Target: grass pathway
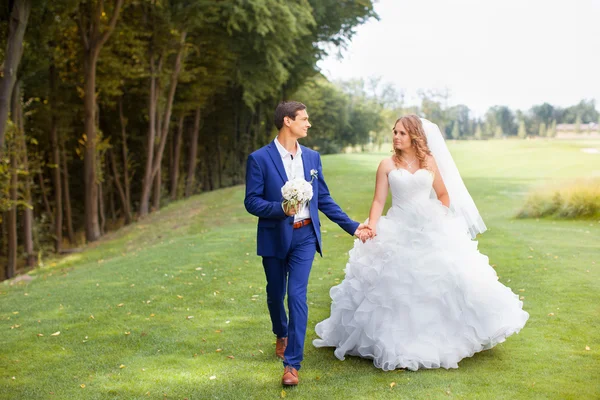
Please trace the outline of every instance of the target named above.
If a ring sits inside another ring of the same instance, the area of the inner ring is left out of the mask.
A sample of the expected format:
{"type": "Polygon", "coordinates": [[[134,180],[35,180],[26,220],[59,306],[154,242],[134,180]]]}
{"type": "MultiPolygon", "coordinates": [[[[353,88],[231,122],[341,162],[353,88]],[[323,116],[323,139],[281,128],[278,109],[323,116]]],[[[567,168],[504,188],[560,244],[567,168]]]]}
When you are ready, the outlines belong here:
{"type": "MultiPolygon", "coordinates": [[[[326,218],[323,224],[325,258],[316,258],[309,286],[309,327],[300,387],[283,390],[279,383],[282,367],[273,354],[274,342],[265,303],[264,276],[259,258],[255,254],[255,219],[243,210],[243,187],[224,189],[170,205],[145,220],[111,234],[82,253],[59,259],[31,274],[31,281],[0,285],[0,399],[206,399],[339,398],[472,399],[600,399],[600,221],[517,220],[513,218],[529,188],[555,180],[590,175],[600,175],[600,156],[581,153],[578,144],[565,142],[493,141],[453,143],[450,148],[490,230],[480,238],[480,250],[489,256],[502,281],[522,297],[531,318],[523,331],[495,348],[461,361],[459,370],[401,371],[383,372],[374,368],[371,361],[350,357],[340,363],[329,349],[313,349],[314,325],[329,315],[329,288],[341,281],[352,239],[326,218]]],[[[374,172],[382,155],[354,154],[323,157],[325,174],[334,197],[353,219],[365,220],[372,196],[374,172]]]]}

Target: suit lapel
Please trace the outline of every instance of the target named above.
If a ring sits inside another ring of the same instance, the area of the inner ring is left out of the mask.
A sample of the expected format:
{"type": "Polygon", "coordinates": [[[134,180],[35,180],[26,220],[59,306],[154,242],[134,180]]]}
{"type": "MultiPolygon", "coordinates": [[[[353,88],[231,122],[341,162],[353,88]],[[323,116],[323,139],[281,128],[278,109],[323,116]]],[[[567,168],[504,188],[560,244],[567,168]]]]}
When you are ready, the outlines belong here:
{"type": "Polygon", "coordinates": [[[309,182],[310,182],[311,179],[310,174],[310,169],[308,153],[305,147],[301,145],[302,151],[302,159],[304,172],[305,180],[309,182]]]}
{"type": "Polygon", "coordinates": [[[281,156],[274,142],[271,142],[267,147],[268,153],[276,167],[277,170],[284,183],[288,181],[287,175],[282,161],[281,156]]]}

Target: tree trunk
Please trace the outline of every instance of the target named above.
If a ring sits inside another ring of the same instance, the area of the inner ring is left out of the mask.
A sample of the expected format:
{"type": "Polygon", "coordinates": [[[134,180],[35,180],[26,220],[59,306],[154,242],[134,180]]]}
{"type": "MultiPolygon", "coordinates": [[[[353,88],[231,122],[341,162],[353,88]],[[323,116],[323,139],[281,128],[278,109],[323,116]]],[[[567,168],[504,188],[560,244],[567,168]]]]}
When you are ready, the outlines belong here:
{"type": "Polygon", "coordinates": [[[185,191],[185,197],[189,197],[193,193],[195,180],[195,174],[197,159],[198,140],[200,127],[200,122],[201,112],[199,107],[196,109],[193,128],[192,135],[190,141],[190,147],[188,168],[187,175],[185,191]]]}
{"type": "Polygon", "coordinates": [[[157,76],[160,71],[162,64],[159,60],[158,68],[155,64],[154,55],[152,52],[150,58],[150,70],[151,74],[150,81],[149,106],[148,110],[149,123],[147,149],[146,163],[144,176],[142,184],[140,207],[140,217],[143,217],[147,215],[149,211],[149,199],[152,182],[152,168],[153,164],[156,130],[157,96],[157,76]]]}
{"type": "Polygon", "coordinates": [[[3,73],[0,77],[0,157],[2,156],[4,145],[4,139],[9,110],[11,106],[11,98],[23,50],[23,40],[31,8],[31,0],[14,0],[8,23],[8,31],[7,44],[3,66],[3,73]]]}
{"type": "Polygon", "coordinates": [[[223,186],[222,181],[223,183],[222,176],[223,175],[221,166],[222,164],[222,149],[221,145],[220,136],[218,133],[216,136],[216,147],[217,163],[216,163],[218,183],[218,188],[222,188],[223,186]]]}
{"type": "Polygon", "coordinates": [[[38,177],[42,198],[46,213],[52,223],[53,225],[54,223],[54,219],[55,217],[52,211],[48,198],[47,194],[47,190],[44,179],[43,173],[41,171],[37,173],[38,177]]]}
{"type": "MultiPolygon", "coordinates": [[[[156,175],[161,169],[162,158],[166,144],[168,134],[170,127],[170,122],[172,109],[179,76],[181,69],[183,55],[185,48],[185,43],[187,32],[183,31],[181,35],[180,40],[180,44],[171,78],[164,116],[162,119],[162,124],[159,124],[159,143],[156,155],[153,160],[152,167],[150,172],[146,171],[142,193],[140,212],[141,216],[145,208],[147,214],[148,202],[149,204],[151,182],[156,179],[156,175]]],[[[154,150],[153,147],[148,149],[149,152],[154,150]]]]}
{"type": "Polygon", "coordinates": [[[106,219],[105,212],[105,206],[103,190],[103,184],[102,182],[98,182],[98,201],[100,224],[99,226],[101,235],[105,234],[106,219]]]}
{"type": "Polygon", "coordinates": [[[84,65],[85,73],[85,84],[84,97],[85,117],[84,128],[86,136],[85,144],[84,171],[85,193],[84,207],[85,211],[85,224],[86,240],[90,242],[96,241],[100,236],[100,231],[98,211],[98,190],[97,173],[96,168],[97,164],[96,143],[97,139],[95,123],[96,119],[96,98],[95,87],[97,54],[98,50],[86,53],[84,65]]]}
{"type": "Polygon", "coordinates": [[[73,227],[72,216],[72,210],[70,198],[70,193],[69,174],[67,166],[67,160],[65,147],[63,140],[62,147],[62,168],[64,195],[64,201],[67,230],[68,237],[71,244],[75,244],[75,239],[73,227]]]}
{"type": "MultiPolygon", "coordinates": [[[[109,209],[110,211],[111,219],[114,223],[117,219],[116,209],[115,205],[114,196],[114,186],[109,183],[107,186],[108,190],[109,209]]],[[[111,178],[112,181],[115,178],[111,178]]]]}
{"type": "Polygon", "coordinates": [[[178,125],[177,133],[174,140],[174,153],[172,158],[173,162],[172,172],[171,177],[171,193],[170,197],[172,201],[177,199],[177,193],[179,176],[181,148],[182,147],[183,137],[182,135],[184,122],[184,113],[182,113],[179,118],[178,125]]]}
{"type": "Polygon", "coordinates": [[[131,220],[128,217],[128,212],[127,207],[128,205],[125,192],[121,183],[120,177],[118,171],[115,158],[110,150],[106,153],[108,153],[109,160],[114,178],[115,185],[122,205],[124,210],[125,216],[125,222],[130,224],[131,220]]]}
{"type": "Polygon", "coordinates": [[[155,179],[153,187],[153,200],[152,211],[157,211],[160,207],[161,194],[162,184],[162,172],[160,167],[158,171],[159,172],[155,175],[155,179]]]}
{"type": "MultiPolygon", "coordinates": [[[[18,240],[17,237],[17,211],[18,191],[17,193],[18,179],[17,171],[18,167],[18,145],[17,147],[19,133],[15,132],[14,136],[10,139],[10,143],[8,147],[10,154],[10,186],[9,190],[10,208],[7,213],[8,220],[7,227],[8,256],[5,275],[8,280],[16,275],[17,265],[18,240]]],[[[11,112],[13,116],[18,115],[16,104],[20,101],[14,97],[14,92],[11,95],[11,112]]],[[[14,121],[16,126],[18,126],[18,122],[14,121]]]]}
{"type": "Polygon", "coordinates": [[[85,111],[84,126],[86,137],[86,143],[84,163],[85,201],[85,224],[86,240],[95,242],[100,236],[100,229],[98,215],[98,187],[96,167],[97,163],[96,144],[97,139],[96,128],[96,93],[95,89],[96,71],[98,56],[101,49],[114,30],[123,2],[123,0],[114,0],[113,14],[107,26],[102,31],[102,16],[105,15],[103,1],[94,4],[91,15],[85,17],[85,21],[89,21],[89,26],[84,26],[82,15],[86,10],[79,10],[78,23],[84,50],[84,107],[85,111]]]}
{"type": "Polygon", "coordinates": [[[15,84],[12,97],[13,107],[13,117],[16,128],[15,147],[18,151],[18,155],[20,168],[24,175],[23,195],[22,196],[24,204],[23,221],[23,231],[24,249],[26,256],[26,266],[30,267],[35,265],[35,255],[33,247],[33,207],[31,195],[31,178],[29,174],[29,168],[27,146],[25,132],[20,89],[21,85],[21,81],[17,81],[15,84]]]}
{"type": "MultiPolygon", "coordinates": [[[[119,108],[121,127],[122,150],[124,182],[123,181],[124,191],[124,201],[123,205],[124,209],[125,224],[129,224],[132,222],[131,201],[131,196],[130,192],[131,190],[129,178],[129,164],[128,155],[127,136],[126,129],[127,121],[124,116],[122,106],[122,97],[119,101],[119,108]]],[[[116,171],[116,162],[112,156],[110,155],[115,163],[115,169],[113,170],[113,174],[117,183],[120,184],[120,179],[115,171],[116,171]]]]}
{"type": "MultiPolygon", "coordinates": [[[[63,213],[62,195],[61,174],[61,164],[58,131],[58,124],[55,106],[55,102],[57,98],[56,93],[56,71],[53,63],[50,67],[50,85],[51,99],[50,103],[51,111],[51,117],[50,136],[52,152],[52,162],[54,166],[52,173],[53,182],[54,186],[55,202],[54,229],[55,246],[55,252],[60,253],[62,246],[62,235],[63,213]]],[[[45,197],[45,191],[42,185],[42,189],[45,197]]],[[[43,177],[40,182],[43,186],[43,177]]]]}

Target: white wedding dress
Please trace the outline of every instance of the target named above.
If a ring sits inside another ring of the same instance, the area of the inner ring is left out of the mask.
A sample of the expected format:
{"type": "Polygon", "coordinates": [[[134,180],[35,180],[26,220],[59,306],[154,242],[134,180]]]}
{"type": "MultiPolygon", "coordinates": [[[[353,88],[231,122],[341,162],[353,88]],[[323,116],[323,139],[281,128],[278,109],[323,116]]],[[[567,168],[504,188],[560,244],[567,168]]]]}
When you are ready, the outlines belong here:
{"type": "Polygon", "coordinates": [[[315,347],[336,347],[334,355],[341,360],[350,355],[373,359],[374,365],[384,370],[403,368],[414,370],[422,368],[458,368],[459,361],[480,351],[491,348],[522,328],[529,317],[517,295],[498,281],[495,271],[489,264],[488,258],[477,251],[477,242],[472,240],[464,219],[456,215],[431,196],[433,176],[427,169],[419,169],[413,174],[403,169],[394,169],[388,175],[393,204],[387,214],[378,220],[376,237],[363,243],[356,238],[354,248],[350,251],[344,280],[330,291],[332,301],[330,317],[316,325],[316,333],[320,338],[313,341],[315,347]]]}

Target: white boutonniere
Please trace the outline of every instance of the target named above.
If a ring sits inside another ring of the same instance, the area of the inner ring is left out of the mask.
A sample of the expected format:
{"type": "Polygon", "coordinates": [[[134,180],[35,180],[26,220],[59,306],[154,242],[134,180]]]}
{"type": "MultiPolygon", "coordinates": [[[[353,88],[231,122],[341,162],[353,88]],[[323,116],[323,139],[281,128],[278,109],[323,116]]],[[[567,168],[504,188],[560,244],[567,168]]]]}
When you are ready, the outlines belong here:
{"type": "Polygon", "coordinates": [[[311,179],[311,184],[318,176],[318,170],[315,169],[311,169],[310,173],[311,179]]]}

